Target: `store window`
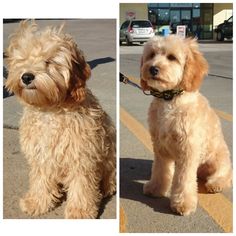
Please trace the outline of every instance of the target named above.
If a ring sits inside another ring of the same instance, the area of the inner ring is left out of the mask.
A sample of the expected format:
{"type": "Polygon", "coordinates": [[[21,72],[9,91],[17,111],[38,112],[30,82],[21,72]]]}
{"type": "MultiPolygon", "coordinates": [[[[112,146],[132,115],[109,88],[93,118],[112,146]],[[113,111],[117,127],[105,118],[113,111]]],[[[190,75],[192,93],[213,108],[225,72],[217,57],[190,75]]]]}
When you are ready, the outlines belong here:
{"type": "Polygon", "coordinates": [[[158,2],[157,7],[162,8],[169,8],[170,6],[170,4],[168,3],[159,3],[158,2]]]}
{"type": "Polygon", "coordinates": [[[181,13],[181,19],[184,20],[191,20],[191,10],[182,10],[181,13]]]}
{"type": "Polygon", "coordinates": [[[191,8],[192,7],[192,3],[171,3],[170,6],[172,8],[191,8]]]}
{"type": "Polygon", "coordinates": [[[187,25],[187,34],[190,36],[196,36],[200,39],[212,39],[213,35],[213,3],[154,3],[151,4],[148,4],[149,10],[149,19],[153,24],[157,30],[157,33],[161,33],[163,28],[169,28],[173,34],[176,32],[176,27],[179,25],[187,25]]]}
{"type": "Polygon", "coordinates": [[[153,26],[156,27],[157,23],[157,10],[149,10],[148,15],[149,15],[149,19],[153,26]]]}
{"type": "Polygon", "coordinates": [[[171,10],[170,15],[170,19],[171,23],[180,23],[180,11],[178,10],[171,10]]]}
{"type": "Polygon", "coordinates": [[[192,17],[195,18],[200,18],[200,9],[193,9],[192,13],[192,17]]]}
{"type": "Polygon", "coordinates": [[[192,14],[192,30],[193,34],[199,38],[201,37],[201,31],[202,31],[200,19],[200,9],[193,9],[192,14]]]}
{"type": "Polygon", "coordinates": [[[158,4],[156,3],[149,3],[148,6],[148,8],[154,8],[158,7],[158,4]]]}
{"type": "Polygon", "coordinates": [[[170,4],[168,3],[149,3],[148,6],[150,8],[169,8],[170,6],[170,4]]]}
{"type": "Polygon", "coordinates": [[[158,22],[160,25],[164,25],[169,24],[169,9],[159,9],[158,8],[157,13],[158,19],[157,17],[158,22]]]}

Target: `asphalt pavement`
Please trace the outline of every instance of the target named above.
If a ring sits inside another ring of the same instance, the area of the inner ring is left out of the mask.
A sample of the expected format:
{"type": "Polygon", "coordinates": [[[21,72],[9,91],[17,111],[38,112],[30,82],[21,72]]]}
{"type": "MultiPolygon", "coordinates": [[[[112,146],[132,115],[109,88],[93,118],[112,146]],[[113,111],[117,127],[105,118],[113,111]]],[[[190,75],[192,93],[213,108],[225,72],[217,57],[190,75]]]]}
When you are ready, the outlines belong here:
{"type": "MultiPolygon", "coordinates": [[[[120,124],[120,205],[126,217],[125,231],[131,233],[147,233],[151,232],[178,233],[189,233],[232,232],[232,189],[226,190],[221,194],[210,195],[203,192],[199,189],[199,203],[196,213],[186,217],[180,216],[173,213],[169,206],[170,203],[168,198],[153,198],[143,195],[142,190],[143,184],[150,179],[153,156],[145,136],[148,129],[147,120],[147,112],[152,98],[148,96],[143,95],[141,91],[131,86],[121,83],[120,88],[120,113],[122,118],[120,124]]],[[[202,94],[207,97],[212,107],[217,110],[222,124],[223,132],[231,153],[233,148],[232,119],[233,71],[232,54],[233,46],[232,42],[219,43],[213,42],[200,42],[200,49],[204,54],[210,66],[209,74],[205,79],[201,88],[202,94]]],[[[140,62],[143,46],[136,44],[132,46],[126,46],[125,44],[120,47],[120,71],[135,81],[139,81],[139,70],[140,62]]]]}
{"type": "MultiPolygon", "coordinates": [[[[77,42],[79,48],[83,50],[87,60],[91,67],[92,71],[92,75],[87,84],[94,94],[99,100],[104,109],[111,117],[116,125],[116,20],[111,19],[101,20],[79,19],[81,20],[35,20],[41,28],[49,25],[59,26],[65,21],[65,32],[71,34],[77,42]]],[[[10,96],[4,89],[3,109],[4,137],[3,150],[4,154],[3,159],[3,219],[17,219],[30,218],[19,209],[19,200],[26,192],[28,188],[28,176],[29,168],[23,156],[20,151],[18,128],[19,120],[23,109],[14,96],[10,96]]],[[[99,214],[99,218],[104,219],[116,219],[116,197],[115,195],[110,198],[103,201],[99,214]]],[[[8,46],[8,37],[17,27],[19,22],[9,23],[3,25],[3,50],[8,46]]],[[[39,217],[31,217],[31,218],[54,219],[64,218],[64,212],[65,202],[53,211],[39,217]]]]}

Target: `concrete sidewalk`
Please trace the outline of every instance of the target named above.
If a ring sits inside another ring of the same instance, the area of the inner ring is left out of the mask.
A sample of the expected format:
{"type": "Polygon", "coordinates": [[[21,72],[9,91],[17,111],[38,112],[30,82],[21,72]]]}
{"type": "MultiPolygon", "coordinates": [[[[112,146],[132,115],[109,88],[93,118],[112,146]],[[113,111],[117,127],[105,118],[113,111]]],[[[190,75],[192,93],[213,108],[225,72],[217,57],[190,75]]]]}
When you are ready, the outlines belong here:
{"type": "MultiPolygon", "coordinates": [[[[116,37],[116,24],[115,20],[68,20],[66,23],[65,32],[70,33],[76,40],[80,48],[84,51],[86,58],[92,69],[92,76],[88,82],[88,86],[98,98],[103,107],[111,117],[114,123],[116,122],[116,37]]],[[[22,111],[22,107],[14,96],[4,97],[3,104],[4,141],[3,146],[4,151],[3,162],[3,218],[8,219],[36,218],[37,217],[30,217],[20,211],[19,204],[19,200],[26,192],[29,186],[28,179],[29,169],[25,159],[21,153],[19,143],[18,126],[22,111]]],[[[99,218],[106,219],[116,219],[116,195],[108,199],[104,200],[100,209],[99,218]]],[[[37,218],[46,219],[55,219],[64,218],[64,213],[65,201],[61,206],[50,212],[37,218]]],[[[7,46],[7,39],[9,34],[17,27],[18,23],[13,23],[9,24],[4,24],[4,50],[7,46]]],[[[53,25],[59,25],[63,22],[59,20],[41,20],[37,22],[40,26],[53,25]]]]}

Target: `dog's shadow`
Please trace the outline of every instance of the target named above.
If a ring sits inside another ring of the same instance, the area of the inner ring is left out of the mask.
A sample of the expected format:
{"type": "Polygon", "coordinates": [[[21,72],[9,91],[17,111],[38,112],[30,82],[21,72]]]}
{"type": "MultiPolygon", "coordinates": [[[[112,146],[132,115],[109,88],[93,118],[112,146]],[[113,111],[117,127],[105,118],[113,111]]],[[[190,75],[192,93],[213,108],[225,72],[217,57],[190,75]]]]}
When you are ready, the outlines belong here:
{"type": "MultiPolygon", "coordinates": [[[[3,98],[5,98],[15,95],[12,93],[8,92],[8,91],[5,87],[5,85],[3,85],[3,98]]],[[[4,81],[5,83],[5,78],[6,80],[8,76],[8,72],[5,66],[3,66],[3,73],[4,81]]]]}
{"type": "Polygon", "coordinates": [[[161,198],[155,198],[143,195],[143,183],[148,181],[150,179],[152,162],[151,160],[147,160],[130,158],[121,158],[120,163],[120,197],[122,198],[140,202],[151,207],[155,211],[167,214],[174,214],[169,207],[170,203],[169,199],[165,197],[161,198]]]}
{"type": "Polygon", "coordinates": [[[112,198],[117,196],[113,195],[102,199],[98,213],[97,219],[100,219],[105,210],[105,209],[107,205],[112,199],[112,198]]]}
{"type": "Polygon", "coordinates": [[[93,69],[99,65],[102,64],[111,63],[109,62],[114,62],[115,60],[114,58],[108,57],[103,57],[105,58],[100,58],[89,61],[86,62],[90,65],[91,69],[93,69]]]}
{"type": "MultiPolygon", "coordinates": [[[[170,201],[168,197],[156,198],[143,195],[143,184],[147,182],[150,178],[151,174],[152,160],[147,160],[131,158],[121,158],[120,163],[120,197],[122,198],[140,202],[151,207],[154,211],[167,214],[176,215],[178,214],[173,213],[170,207],[170,201]]],[[[205,189],[203,181],[198,180],[198,193],[207,193],[206,189],[205,189]]]]}

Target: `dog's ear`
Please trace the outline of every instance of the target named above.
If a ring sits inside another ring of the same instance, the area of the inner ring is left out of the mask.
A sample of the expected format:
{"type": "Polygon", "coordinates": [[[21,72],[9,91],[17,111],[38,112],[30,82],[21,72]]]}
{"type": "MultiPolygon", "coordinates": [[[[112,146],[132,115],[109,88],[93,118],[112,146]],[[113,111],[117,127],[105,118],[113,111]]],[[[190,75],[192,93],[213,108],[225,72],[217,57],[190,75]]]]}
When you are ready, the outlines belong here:
{"type": "Polygon", "coordinates": [[[91,71],[90,67],[87,62],[86,62],[82,51],[78,50],[75,50],[72,61],[72,67],[70,83],[70,87],[69,91],[70,95],[73,99],[73,100],[77,102],[81,102],[85,98],[86,94],[85,89],[86,84],[86,80],[89,79],[90,75],[91,75],[91,71]]]}
{"type": "Polygon", "coordinates": [[[150,90],[149,86],[148,86],[146,81],[142,79],[142,71],[143,61],[143,57],[141,57],[140,66],[140,85],[143,90],[143,91],[150,90]]]}
{"type": "Polygon", "coordinates": [[[204,77],[208,72],[208,64],[206,60],[203,56],[201,52],[199,51],[198,46],[196,39],[191,38],[187,38],[185,39],[184,39],[187,46],[186,50],[187,50],[185,67],[184,70],[183,78],[180,87],[186,91],[190,92],[198,90],[202,82],[204,77]]]}

